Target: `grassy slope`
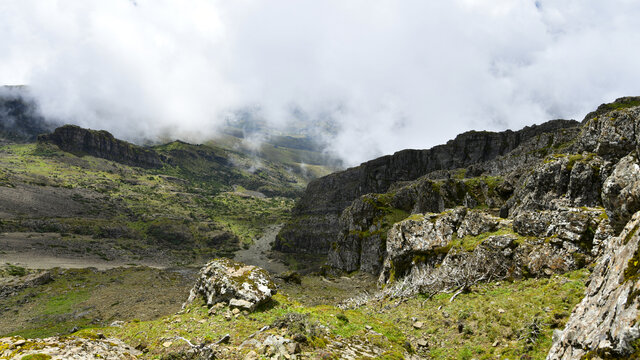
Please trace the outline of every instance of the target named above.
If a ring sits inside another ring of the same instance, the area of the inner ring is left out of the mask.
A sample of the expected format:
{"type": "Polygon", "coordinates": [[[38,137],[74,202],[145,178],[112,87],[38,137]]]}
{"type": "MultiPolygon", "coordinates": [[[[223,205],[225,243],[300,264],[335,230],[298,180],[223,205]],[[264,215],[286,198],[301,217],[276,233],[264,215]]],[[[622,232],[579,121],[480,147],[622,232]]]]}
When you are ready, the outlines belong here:
{"type": "Polygon", "coordinates": [[[46,223],[39,228],[29,228],[25,220],[35,218],[31,213],[14,213],[13,219],[3,221],[2,231],[40,231],[77,233],[97,237],[111,237],[110,229],[119,228],[126,238],[133,238],[153,246],[168,247],[173,253],[186,258],[201,254],[207,257],[229,254],[238,247],[237,240],[229,239],[223,244],[216,240],[224,232],[234,233],[242,242],[250,242],[261,233],[265,226],[284,221],[293,203],[292,199],[279,197],[267,198],[250,197],[239,193],[220,192],[216,189],[196,187],[188,180],[165,175],[173,169],[149,170],[131,167],[88,156],[79,157],[60,151],[53,147],[42,147],[35,144],[13,144],[0,147],[0,186],[12,187],[17,191],[23,186],[34,187],[38,192],[49,193],[62,189],[71,191],[73,195],[65,200],[85,207],[81,214],[64,214],[64,208],[60,209],[63,216],[40,216],[46,223]]]}
{"type": "MultiPolygon", "coordinates": [[[[314,305],[304,302],[322,286],[324,296],[336,300],[354,294],[355,287],[344,288],[344,283],[350,281],[338,279],[334,284],[324,282],[316,277],[305,277],[302,287],[288,285],[275,297],[273,302],[253,314],[239,316],[230,321],[224,319],[225,309],[219,309],[215,315],[207,316],[207,308],[200,303],[191,306],[188,311],[150,321],[129,321],[122,328],[112,327],[81,330],[80,335],[91,336],[97,332],[120,338],[133,345],[143,344],[149,351],[143,358],[158,358],[163,354],[183,349],[184,345],[174,339],[180,335],[196,343],[215,341],[228,333],[232,334],[230,347],[237,346],[258,330],[289,313],[307,314],[310,320],[328,327],[330,333],[313,338],[303,349],[307,353],[333,352],[332,342],[338,340],[344,343],[357,340],[368,339],[386,350],[385,358],[400,358],[407,349],[407,341],[415,346],[409,350],[427,358],[442,359],[484,359],[507,358],[543,359],[551,345],[552,330],[563,326],[573,307],[582,298],[588,271],[582,270],[560,276],[554,276],[549,279],[530,279],[511,282],[482,284],[473,287],[470,293],[458,295],[452,303],[450,294],[440,294],[431,298],[417,297],[404,302],[386,301],[375,303],[353,310],[341,310],[333,305],[314,305]],[[417,339],[425,339],[429,345],[426,349],[415,347],[417,339]],[[425,323],[420,329],[413,327],[414,319],[425,323]],[[167,348],[161,344],[172,339],[174,344],[167,348]]],[[[240,358],[251,349],[233,349],[231,358],[240,358]]],[[[270,330],[266,333],[280,333],[279,330],[270,330]]]]}
{"type": "MultiPolygon", "coordinates": [[[[0,298],[0,336],[17,334],[27,337],[44,337],[56,334],[66,334],[74,328],[110,324],[116,320],[130,320],[137,319],[148,320],[174,313],[178,311],[191,284],[194,280],[196,269],[188,271],[162,270],[143,267],[134,267],[98,271],[94,269],[55,269],[50,272],[54,280],[47,284],[22,290],[15,295],[5,298],[0,298]]],[[[0,281],[3,276],[0,272],[0,281]]]]}

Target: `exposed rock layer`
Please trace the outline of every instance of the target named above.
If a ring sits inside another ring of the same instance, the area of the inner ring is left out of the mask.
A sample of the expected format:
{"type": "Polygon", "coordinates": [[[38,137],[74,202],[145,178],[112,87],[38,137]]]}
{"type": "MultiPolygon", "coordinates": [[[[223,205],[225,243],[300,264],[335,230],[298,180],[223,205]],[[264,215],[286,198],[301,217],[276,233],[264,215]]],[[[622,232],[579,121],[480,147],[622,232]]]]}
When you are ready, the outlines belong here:
{"type": "Polygon", "coordinates": [[[162,164],[162,159],[160,155],[152,150],[143,148],[115,138],[112,134],[104,130],[98,131],[85,129],[74,125],[66,125],[56,129],[53,133],[39,136],[38,140],[44,142],[50,142],[56,145],[61,149],[65,151],[77,154],[86,154],[134,166],[149,167],[160,167],[162,164]]]}
{"type": "Polygon", "coordinates": [[[445,144],[426,150],[405,150],[366,162],[357,167],[323,177],[312,181],[294,209],[294,217],[291,223],[285,225],[274,247],[279,250],[301,249],[305,252],[322,254],[328,252],[330,242],[337,237],[338,233],[333,227],[306,228],[302,233],[297,224],[302,217],[304,224],[316,221],[308,219],[315,216],[331,217],[334,222],[341,212],[360,196],[365,194],[386,192],[392,185],[405,181],[412,181],[434,171],[460,168],[489,161],[509,153],[522,144],[544,134],[572,128],[578,125],[576,121],[560,120],[553,120],[537,126],[526,127],[520,131],[490,132],[479,132],[475,131],[464,133],[445,144]]]}
{"type": "Polygon", "coordinates": [[[590,359],[637,358],[640,335],[640,328],[637,322],[640,304],[640,276],[638,263],[640,259],[640,234],[636,233],[640,225],[640,211],[631,219],[620,236],[610,239],[605,253],[592,273],[585,297],[575,308],[564,330],[554,334],[554,344],[547,358],[551,360],[566,359],[590,359]]]}

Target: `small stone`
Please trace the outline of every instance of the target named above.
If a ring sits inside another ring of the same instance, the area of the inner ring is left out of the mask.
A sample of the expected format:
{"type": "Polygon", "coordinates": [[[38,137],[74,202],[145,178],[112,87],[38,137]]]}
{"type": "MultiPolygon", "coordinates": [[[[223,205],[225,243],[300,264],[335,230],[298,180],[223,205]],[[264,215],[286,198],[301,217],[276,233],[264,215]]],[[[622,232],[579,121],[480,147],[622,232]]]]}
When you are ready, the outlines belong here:
{"type": "Polygon", "coordinates": [[[197,321],[201,324],[207,323],[206,322],[206,320],[204,319],[197,321]]]}
{"type": "Polygon", "coordinates": [[[506,310],[500,308],[496,311],[501,314],[502,314],[506,312],[506,310]]]}
{"type": "Polygon", "coordinates": [[[499,345],[499,341],[497,339],[492,345],[493,347],[497,347],[499,345]]]}
{"type": "Polygon", "coordinates": [[[221,339],[216,342],[216,344],[225,344],[230,342],[230,334],[225,334],[221,339]]]}
{"type": "Polygon", "coordinates": [[[426,339],[422,338],[417,341],[417,345],[420,347],[424,347],[422,348],[428,347],[428,343],[426,339]]]}
{"type": "Polygon", "coordinates": [[[424,325],[424,323],[420,321],[418,321],[413,323],[413,327],[416,329],[422,329],[424,325]]]}
{"type": "Polygon", "coordinates": [[[365,329],[368,330],[372,330],[372,326],[368,325],[365,325],[365,329]]]}
{"type": "MultiPolygon", "coordinates": [[[[255,304],[248,301],[247,300],[237,299],[234,298],[229,301],[229,306],[231,307],[244,309],[247,310],[252,310],[255,306],[255,304]]],[[[237,310],[240,311],[239,309],[237,310]]]]}
{"type": "Polygon", "coordinates": [[[297,333],[291,338],[295,341],[299,343],[307,343],[308,340],[306,336],[300,333],[297,333]]]}
{"type": "Polygon", "coordinates": [[[13,344],[16,347],[21,346],[25,344],[26,344],[26,340],[22,339],[17,341],[13,344]]]}
{"type": "Polygon", "coordinates": [[[232,311],[233,315],[238,315],[240,312],[241,311],[237,308],[234,308],[232,311]]]}
{"type": "Polygon", "coordinates": [[[300,348],[299,349],[299,344],[295,342],[290,342],[284,345],[287,353],[290,354],[296,354],[299,352],[300,348]]]}
{"type": "Polygon", "coordinates": [[[255,360],[259,359],[259,355],[254,351],[252,350],[245,355],[244,360],[255,360]]]}
{"type": "Polygon", "coordinates": [[[172,342],[171,341],[167,341],[163,343],[162,346],[166,348],[170,347],[172,344],[172,342]]]}

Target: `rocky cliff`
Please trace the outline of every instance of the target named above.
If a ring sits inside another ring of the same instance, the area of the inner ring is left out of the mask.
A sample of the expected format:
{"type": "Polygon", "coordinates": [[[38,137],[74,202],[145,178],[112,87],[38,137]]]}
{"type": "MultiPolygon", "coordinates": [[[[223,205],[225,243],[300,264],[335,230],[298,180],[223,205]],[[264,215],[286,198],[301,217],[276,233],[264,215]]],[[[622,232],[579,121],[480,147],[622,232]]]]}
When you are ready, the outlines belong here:
{"type": "Polygon", "coordinates": [[[162,159],[160,155],[152,150],[137,146],[122,140],[117,139],[111,134],[105,130],[98,131],[86,129],[73,125],[66,125],[55,129],[54,133],[41,135],[38,137],[38,141],[53,143],[63,150],[75,154],[86,154],[130,165],[151,168],[162,166],[162,159]]]}
{"type": "MultiPolygon", "coordinates": [[[[544,137],[544,146],[550,147],[558,141],[545,135],[552,134],[563,137],[563,130],[569,130],[578,126],[578,122],[566,120],[553,120],[537,126],[526,127],[518,131],[492,132],[481,132],[475,131],[464,133],[445,144],[426,150],[405,150],[364,163],[359,166],[312,181],[294,209],[292,221],[284,226],[279,235],[275,248],[287,252],[303,251],[308,253],[325,254],[329,249],[330,242],[334,240],[338,234],[335,226],[342,211],[350,205],[359,196],[370,193],[384,193],[393,185],[405,181],[412,181],[433,172],[468,167],[472,165],[484,163],[509,153],[526,143],[544,137]],[[323,224],[333,224],[328,227],[323,224]]],[[[518,162],[534,154],[525,154],[518,162]]],[[[482,170],[471,169],[478,172],[482,170]]]]}

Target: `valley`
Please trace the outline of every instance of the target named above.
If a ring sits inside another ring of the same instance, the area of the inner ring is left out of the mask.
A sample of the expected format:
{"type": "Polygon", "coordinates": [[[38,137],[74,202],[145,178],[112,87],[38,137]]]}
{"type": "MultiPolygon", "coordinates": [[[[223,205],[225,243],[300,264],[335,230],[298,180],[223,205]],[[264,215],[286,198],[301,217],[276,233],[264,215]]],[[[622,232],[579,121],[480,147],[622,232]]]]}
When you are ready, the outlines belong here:
{"type": "Polygon", "coordinates": [[[27,130],[43,131],[36,117],[19,131],[4,131],[0,151],[0,313],[0,359],[59,358],[82,355],[82,347],[100,349],[101,358],[180,359],[609,359],[638,357],[638,287],[639,201],[640,98],[621,98],[588,114],[584,121],[556,120],[514,131],[464,133],[443,145],[425,150],[405,150],[344,170],[305,134],[271,133],[261,151],[242,143],[244,132],[230,125],[219,139],[197,145],[177,140],[142,147],[116,138],[109,133],[67,125],[36,137],[27,130]],[[218,260],[230,278],[205,273],[218,260]],[[258,302],[254,293],[269,293],[258,302]],[[266,278],[259,282],[250,271],[266,278]]]}

